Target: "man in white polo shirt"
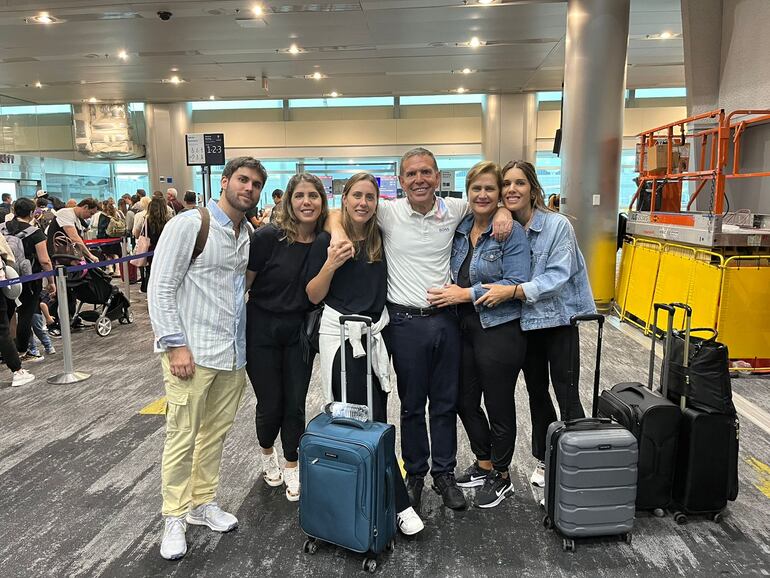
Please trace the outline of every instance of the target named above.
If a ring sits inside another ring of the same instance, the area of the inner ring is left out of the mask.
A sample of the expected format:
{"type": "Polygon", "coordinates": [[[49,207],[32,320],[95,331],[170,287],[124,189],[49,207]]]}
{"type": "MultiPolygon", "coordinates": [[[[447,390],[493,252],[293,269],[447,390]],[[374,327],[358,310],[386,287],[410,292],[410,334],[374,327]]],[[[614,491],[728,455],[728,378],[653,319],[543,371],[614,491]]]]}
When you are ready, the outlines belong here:
{"type": "MultiPolygon", "coordinates": [[[[401,408],[401,447],[407,478],[407,487],[413,507],[419,508],[425,476],[430,469],[434,489],[440,494],[446,507],[465,510],[467,503],[454,478],[456,462],[456,411],[459,383],[461,340],[456,316],[452,308],[437,308],[428,303],[428,289],[442,286],[450,282],[449,264],[454,231],[468,209],[467,202],[460,199],[435,197],[440,175],[434,155],[426,148],[415,148],[405,153],[401,160],[399,182],[407,198],[379,203],[377,212],[387,263],[387,297],[390,322],[383,332],[395,368],[401,408]],[[429,402],[430,444],[425,417],[425,406],[429,402]]],[[[501,210],[495,218],[495,231],[505,237],[511,230],[512,219],[509,211],[501,210]]],[[[328,224],[336,240],[344,237],[337,214],[332,214],[328,224]]]]}

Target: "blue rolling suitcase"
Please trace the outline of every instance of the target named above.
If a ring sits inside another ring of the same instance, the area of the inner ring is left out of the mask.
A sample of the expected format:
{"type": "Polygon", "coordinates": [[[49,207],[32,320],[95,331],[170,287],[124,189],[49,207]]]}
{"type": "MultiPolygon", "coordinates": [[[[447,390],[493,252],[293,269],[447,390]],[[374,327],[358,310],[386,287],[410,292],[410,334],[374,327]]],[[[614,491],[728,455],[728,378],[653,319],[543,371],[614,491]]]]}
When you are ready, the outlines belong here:
{"type": "MultiPolygon", "coordinates": [[[[301,491],[299,506],[300,527],[309,537],[303,548],[306,553],[315,554],[318,541],[328,542],[365,555],[363,569],[373,573],[377,567],[376,556],[385,550],[392,550],[396,531],[394,476],[400,473],[393,471],[391,458],[395,447],[395,428],[388,424],[330,415],[323,412],[310,421],[300,441],[299,458],[301,491]]],[[[372,416],[371,339],[371,319],[367,317],[348,315],[340,317],[342,392],[342,402],[346,404],[345,335],[345,323],[350,321],[367,323],[367,392],[369,415],[372,416]]]]}
{"type": "Polygon", "coordinates": [[[577,538],[619,535],[630,544],[635,515],[635,504],[637,488],[638,448],[636,439],[630,431],[609,419],[596,417],[599,388],[603,316],[593,314],[576,316],[570,320],[574,326],[580,321],[595,321],[599,323],[594,384],[592,417],[551,423],[547,431],[545,482],[545,507],[547,513],[543,520],[545,528],[554,528],[563,536],[562,547],[564,551],[575,551],[577,538]]]}

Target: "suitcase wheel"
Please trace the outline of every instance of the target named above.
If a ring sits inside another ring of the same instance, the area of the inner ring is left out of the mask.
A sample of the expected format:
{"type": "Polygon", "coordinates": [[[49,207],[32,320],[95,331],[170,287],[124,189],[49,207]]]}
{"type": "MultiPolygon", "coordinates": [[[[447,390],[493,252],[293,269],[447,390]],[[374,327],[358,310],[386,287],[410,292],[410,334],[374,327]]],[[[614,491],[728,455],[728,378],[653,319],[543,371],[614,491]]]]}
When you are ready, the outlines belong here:
{"type": "Polygon", "coordinates": [[[686,515],[684,513],[680,512],[675,512],[674,515],[674,520],[678,525],[682,525],[687,524],[688,520],[686,515]]]}
{"type": "Polygon", "coordinates": [[[385,549],[386,551],[391,552],[395,549],[395,539],[392,539],[386,544],[385,549]]]}
{"type": "Polygon", "coordinates": [[[716,512],[718,513],[713,514],[711,518],[712,521],[716,523],[720,523],[723,519],[723,514],[720,512],[716,512]]]}
{"type": "Polygon", "coordinates": [[[665,517],[665,510],[661,508],[655,508],[652,513],[655,517],[659,517],[660,518],[665,517]]]}
{"type": "Polygon", "coordinates": [[[375,559],[371,558],[365,558],[362,563],[362,569],[370,574],[375,572],[377,567],[377,563],[375,559]]]}
{"type": "Polygon", "coordinates": [[[549,529],[553,528],[553,523],[549,516],[547,515],[543,517],[542,523],[545,528],[549,529]]]}
{"type": "Polygon", "coordinates": [[[629,531],[629,533],[626,533],[622,536],[625,543],[630,545],[632,542],[632,535],[629,531]]]}
{"type": "Polygon", "coordinates": [[[568,552],[574,552],[576,549],[576,545],[574,540],[570,538],[563,538],[562,547],[563,551],[568,552]]]}
{"type": "Polygon", "coordinates": [[[307,539],[303,545],[303,552],[311,555],[315,554],[318,548],[318,545],[315,540],[307,539]]]}

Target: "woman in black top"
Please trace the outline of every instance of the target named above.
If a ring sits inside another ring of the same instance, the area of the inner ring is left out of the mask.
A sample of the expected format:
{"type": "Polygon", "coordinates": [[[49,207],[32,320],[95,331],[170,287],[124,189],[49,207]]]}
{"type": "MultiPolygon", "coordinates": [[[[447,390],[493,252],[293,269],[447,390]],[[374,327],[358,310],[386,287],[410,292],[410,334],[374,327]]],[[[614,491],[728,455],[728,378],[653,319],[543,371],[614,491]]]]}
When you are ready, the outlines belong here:
{"type": "Polygon", "coordinates": [[[313,242],[322,228],[328,212],[326,193],[322,182],[314,175],[303,173],[292,176],[287,187],[287,201],[282,203],[279,224],[272,224],[258,229],[252,238],[246,285],[251,288],[247,309],[247,371],[256,395],[256,432],[262,451],[262,471],[265,482],[272,487],[286,483],[286,496],[289,501],[299,500],[298,444],[305,425],[305,402],[312,369],[312,358],[305,361],[300,343],[300,333],[306,313],[311,307],[305,292],[307,259],[313,242]],[[280,431],[286,465],[282,474],[273,445],[280,431]]]}
{"type": "MultiPolygon", "coordinates": [[[[331,247],[329,233],[321,233],[311,247],[308,270],[307,296],[315,305],[323,301],[325,305],[321,321],[319,340],[321,379],[326,401],[341,400],[339,316],[357,314],[372,318],[372,420],[387,422],[387,395],[390,390],[388,353],[380,333],[389,321],[386,307],[387,270],[380,231],[377,225],[376,213],[379,197],[378,183],[370,173],[358,173],[347,180],[342,196],[341,222],[349,241],[331,247]]],[[[348,339],[345,343],[345,358],[348,402],[367,405],[365,342],[354,325],[348,328],[348,339]]],[[[395,499],[398,527],[404,534],[415,534],[423,529],[423,523],[411,506],[403,478],[398,474],[395,478],[395,499]]],[[[399,471],[394,453],[391,464],[394,471],[399,471]]]]}
{"type": "MultiPolygon", "coordinates": [[[[163,198],[153,197],[148,206],[145,216],[145,222],[142,229],[149,238],[150,242],[149,251],[154,251],[163,230],[170,217],[169,216],[166,202],[163,198]]],[[[140,291],[146,293],[151,270],[152,257],[148,257],[147,265],[142,268],[142,278],[140,284],[140,291]]]]}

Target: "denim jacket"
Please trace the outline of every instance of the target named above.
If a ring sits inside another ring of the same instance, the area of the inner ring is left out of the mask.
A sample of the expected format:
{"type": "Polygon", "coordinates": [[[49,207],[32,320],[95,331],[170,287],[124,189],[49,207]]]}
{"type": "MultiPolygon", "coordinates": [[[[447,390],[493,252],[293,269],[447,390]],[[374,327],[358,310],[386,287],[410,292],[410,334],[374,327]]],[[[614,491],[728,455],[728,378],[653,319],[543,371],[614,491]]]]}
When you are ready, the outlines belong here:
{"type": "MultiPolygon", "coordinates": [[[[523,228],[515,220],[513,229],[506,241],[498,242],[492,236],[492,224],[480,235],[471,259],[469,274],[474,302],[488,291],[480,285],[492,283],[502,285],[521,284],[530,278],[530,249],[523,228]]],[[[456,283],[460,268],[471,247],[469,238],[475,217],[470,213],[459,223],[454,236],[450,265],[452,279],[456,283]]],[[[498,325],[520,318],[521,314],[521,303],[517,301],[506,301],[493,308],[475,306],[479,314],[482,327],[486,328],[498,325]]]]}
{"type": "Polygon", "coordinates": [[[536,209],[527,232],[532,254],[532,280],[521,285],[527,298],[522,308],[521,326],[524,331],[568,325],[573,315],[597,313],[595,306],[583,256],[578,246],[574,231],[567,218],[560,214],[536,209]]]}

